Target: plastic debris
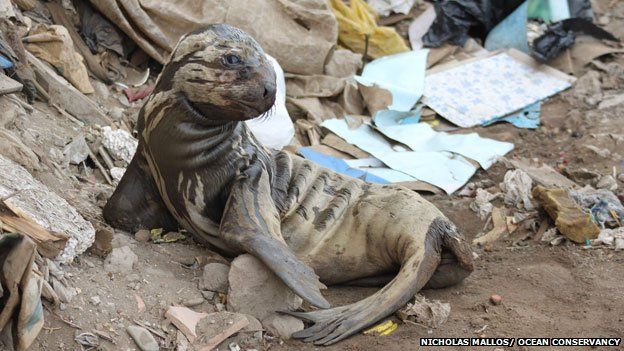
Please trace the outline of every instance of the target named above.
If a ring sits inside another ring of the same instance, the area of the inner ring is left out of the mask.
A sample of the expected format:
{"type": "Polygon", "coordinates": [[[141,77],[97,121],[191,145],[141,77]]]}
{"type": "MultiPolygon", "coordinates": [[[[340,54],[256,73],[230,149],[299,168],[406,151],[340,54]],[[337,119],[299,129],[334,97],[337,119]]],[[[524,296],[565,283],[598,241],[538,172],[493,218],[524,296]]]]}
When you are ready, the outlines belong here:
{"type": "Polygon", "coordinates": [[[479,188],[476,192],[475,200],[470,204],[470,209],[477,213],[482,220],[485,220],[490,213],[492,212],[493,206],[490,202],[500,196],[500,194],[492,194],[487,191],[483,189],[479,188]]]}
{"type": "Polygon", "coordinates": [[[601,245],[609,246],[613,248],[617,251],[624,250],[624,227],[620,227],[615,229],[603,229],[597,238],[591,241],[592,245],[596,246],[601,245]]]}
{"type": "Polygon", "coordinates": [[[365,66],[361,76],[356,76],[356,79],[359,83],[369,87],[375,85],[383,89],[390,91],[392,95],[392,104],[388,107],[389,109],[403,112],[411,110],[420,98],[424,90],[425,74],[428,53],[428,49],[417,50],[383,57],[375,60],[369,63],[365,66]]]}
{"type": "Polygon", "coordinates": [[[370,334],[380,336],[385,336],[389,335],[395,331],[398,327],[398,324],[390,320],[388,320],[383,322],[364,331],[363,332],[364,335],[368,335],[370,334]]]}
{"type": "Polygon", "coordinates": [[[368,0],[368,5],[381,16],[387,16],[391,13],[397,13],[408,14],[416,2],[416,0],[368,0]]]}
{"type": "Polygon", "coordinates": [[[484,39],[486,34],[498,23],[505,18],[524,2],[524,0],[442,0],[434,2],[437,16],[431,27],[422,40],[426,46],[438,47],[447,42],[451,44],[461,46],[465,44],[469,37],[469,32],[477,37],[484,39]]]}
{"type": "Polygon", "coordinates": [[[256,118],[245,122],[257,139],[266,147],[279,150],[290,143],[294,135],[294,126],[290,116],[286,108],[286,85],[283,70],[277,61],[272,56],[266,55],[272,64],[276,74],[276,82],[277,88],[275,102],[270,115],[266,118],[256,118]]]}
{"type": "Polygon", "coordinates": [[[410,322],[432,328],[438,327],[446,322],[450,314],[451,308],[450,304],[434,300],[429,300],[421,295],[416,295],[414,303],[409,303],[403,308],[397,311],[397,316],[404,322],[410,322]]]}
{"type": "Polygon", "coordinates": [[[376,21],[377,15],[371,7],[362,0],[349,0],[349,7],[341,0],[329,0],[339,25],[339,42],[353,51],[358,53],[365,54],[370,57],[375,58],[409,51],[409,49],[401,37],[394,28],[377,26],[376,21]]]}
{"type": "Polygon", "coordinates": [[[187,239],[186,236],[178,232],[168,232],[164,234],[162,228],[157,229],[152,229],[150,232],[150,237],[152,241],[157,244],[166,243],[171,243],[187,239]]]}
{"type": "Polygon", "coordinates": [[[570,191],[570,194],[578,204],[588,212],[590,213],[593,219],[601,228],[621,226],[624,224],[624,207],[618,198],[613,192],[606,189],[599,189],[597,190],[587,185],[585,188],[570,191]]]}
{"type": "Polygon", "coordinates": [[[477,169],[471,163],[461,156],[446,152],[434,151],[411,151],[400,145],[393,146],[382,134],[378,133],[369,125],[363,124],[354,129],[350,129],[345,119],[333,119],[324,121],[321,125],[352,144],[367,152],[392,169],[405,173],[417,179],[439,187],[449,194],[462,187],[474,173],[477,169]]]}
{"type": "Polygon", "coordinates": [[[514,206],[519,209],[523,209],[529,211],[534,209],[534,206],[531,200],[532,180],[529,175],[521,170],[514,170],[506,172],[503,182],[499,185],[504,194],[504,202],[508,205],[514,206]]]}

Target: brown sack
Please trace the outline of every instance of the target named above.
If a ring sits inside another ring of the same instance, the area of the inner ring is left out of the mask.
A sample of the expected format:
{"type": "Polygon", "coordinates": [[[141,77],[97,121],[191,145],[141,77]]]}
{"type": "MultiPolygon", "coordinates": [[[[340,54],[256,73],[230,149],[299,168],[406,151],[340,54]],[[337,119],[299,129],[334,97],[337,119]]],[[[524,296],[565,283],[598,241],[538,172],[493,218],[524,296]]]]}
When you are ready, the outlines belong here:
{"type": "Polygon", "coordinates": [[[322,74],[326,59],[337,40],[338,28],[336,20],[325,0],[272,0],[260,1],[232,0],[228,1],[216,0],[197,1],[193,0],[91,0],[92,4],[121,29],[147,53],[159,62],[164,63],[180,37],[187,32],[215,23],[226,23],[242,29],[258,40],[267,53],[276,58],[285,71],[300,74],[322,74]]]}

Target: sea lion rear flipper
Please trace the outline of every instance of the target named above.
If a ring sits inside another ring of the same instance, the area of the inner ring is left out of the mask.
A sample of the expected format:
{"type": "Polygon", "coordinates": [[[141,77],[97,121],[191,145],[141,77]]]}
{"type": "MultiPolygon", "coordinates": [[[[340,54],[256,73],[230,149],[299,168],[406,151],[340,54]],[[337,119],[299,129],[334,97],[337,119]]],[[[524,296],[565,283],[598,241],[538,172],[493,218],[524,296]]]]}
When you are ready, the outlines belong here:
{"type": "Polygon", "coordinates": [[[152,176],[148,171],[147,164],[139,147],[116,189],[106,204],[103,210],[103,215],[106,221],[114,227],[133,233],[139,229],[147,229],[162,228],[166,230],[177,230],[179,226],[177,222],[165,207],[152,176]]]}
{"type": "Polygon", "coordinates": [[[330,308],[329,304],[322,295],[320,291],[321,284],[315,272],[298,258],[286,244],[281,234],[279,214],[270,195],[269,175],[262,168],[252,165],[241,178],[234,182],[230,191],[220,227],[220,234],[223,240],[233,247],[252,254],[263,262],[299,296],[313,305],[322,308],[330,308]]]}

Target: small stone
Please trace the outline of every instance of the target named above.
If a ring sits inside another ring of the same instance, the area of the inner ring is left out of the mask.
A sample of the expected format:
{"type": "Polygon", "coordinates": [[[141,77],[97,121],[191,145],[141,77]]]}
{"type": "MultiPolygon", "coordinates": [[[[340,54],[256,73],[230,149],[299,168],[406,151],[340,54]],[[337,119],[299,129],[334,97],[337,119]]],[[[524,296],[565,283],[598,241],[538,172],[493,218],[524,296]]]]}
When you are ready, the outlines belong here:
{"type": "Polygon", "coordinates": [[[145,229],[140,229],[142,230],[137,231],[134,236],[136,241],[140,242],[145,243],[149,241],[150,237],[150,231],[145,229]]]}
{"type": "Polygon", "coordinates": [[[114,248],[111,252],[107,257],[104,265],[105,271],[115,273],[128,273],[132,270],[138,259],[137,255],[133,253],[131,249],[127,246],[122,246],[124,247],[114,248]]]}
{"type": "Polygon", "coordinates": [[[90,302],[94,305],[96,306],[100,304],[101,302],[101,300],[99,296],[93,296],[90,298],[90,302]]]}
{"type": "Polygon", "coordinates": [[[274,335],[279,337],[284,340],[290,339],[293,333],[303,330],[304,326],[303,322],[299,319],[293,316],[276,314],[272,314],[264,319],[262,325],[269,331],[274,335]]]}
{"type": "Polygon", "coordinates": [[[124,110],[118,107],[113,107],[109,110],[109,114],[111,118],[115,120],[119,120],[123,117],[124,113],[124,110]]]}
{"type": "Polygon", "coordinates": [[[191,298],[186,300],[182,302],[183,305],[187,307],[191,307],[195,306],[200,305],[204,302],[204,298],[202,297],[194,297],[196,298],[191,298]]]}
{"type": "Polygon", "coordinates": [[[199,285],[200,290],[205,290],[223,293],[227,293],[228,289],[228,275],[230,267],[224,264],[220,263],[210,263],[203,267],[203,275],[199,285]]]}
{"type": "Polygon", "coordinates": [[[232,262],[229,273],[229,286],[227,304],[228,310],[231,311],[249,314],[261,320],[267,317],[277,311],[284,310],[294,310],[300,307],[302,303],[302,299],[295,294],[270,270],[258,259],[248,254],[239,256],[232,262]]]}
{"type": "Polygon", "coordinates": [[[502,297],[499,295],[495,294],[490,297],[490,302],[494,305],[500,305],[502,302],[502,297]]]}
{"type": "Polygon", "coordinates": [[[126,330],[133,339],[139,348],[143,351],[159,351],[159,346],[157,342],[151,333],[146,329],[135,325],[127,326],[126,330]]]}
{"type": "Polygon", "coordinates": [[[601,189],[606,189],[612,191],[614,191],[618,189],[618,185],[616,179],[611,175],[605,175],[597,182],[596,187],[596,188],[601,189]]]}
{"type": "Polygon", "coordinates": [[[215,307],[217,310],[217,311],[221,312],[226,310],[226,306],[224,304],[220,303],[216,303],[215,306],[215,307]]]}
{"type": "Polygon", "coordinates": [[[533,191],[533,197],[539,200],[548,214],[554,221],[559,232],[572,241],[579,243],[585,243],[586,240],[597,238],[600,232],[600,228],[593,221],[591,215],[585,212],[575,201],[565,189],[547,189],[538,185],[533,191]]]}
{"type": "Polygon", "coordinates": [[[201,291],[201,293],[204,299],[208,301],[212,301],[213,300],[215,296],[215,292],[211,291],[201,291]]]}

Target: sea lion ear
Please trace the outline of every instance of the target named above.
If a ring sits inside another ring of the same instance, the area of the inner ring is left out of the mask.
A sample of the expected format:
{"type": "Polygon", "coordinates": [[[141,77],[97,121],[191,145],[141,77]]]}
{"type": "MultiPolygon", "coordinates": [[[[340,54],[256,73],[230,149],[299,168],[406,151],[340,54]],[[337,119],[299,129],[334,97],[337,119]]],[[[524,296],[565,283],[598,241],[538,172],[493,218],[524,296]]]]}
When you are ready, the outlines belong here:
{"type": "Polygon", "coordinates": [[[331,306],[319,291],[323,287],[314,271],[299,259],[286,244],[281,234],[280,227],[280,218],[270,194],[269,174],[257,163],[249,167],[243,176],[233,183],[223,215],[220,230],[220,235],[227,245],[249,253],[259,259],[299,296],[313,305],[323,309],[331,306]]]}

